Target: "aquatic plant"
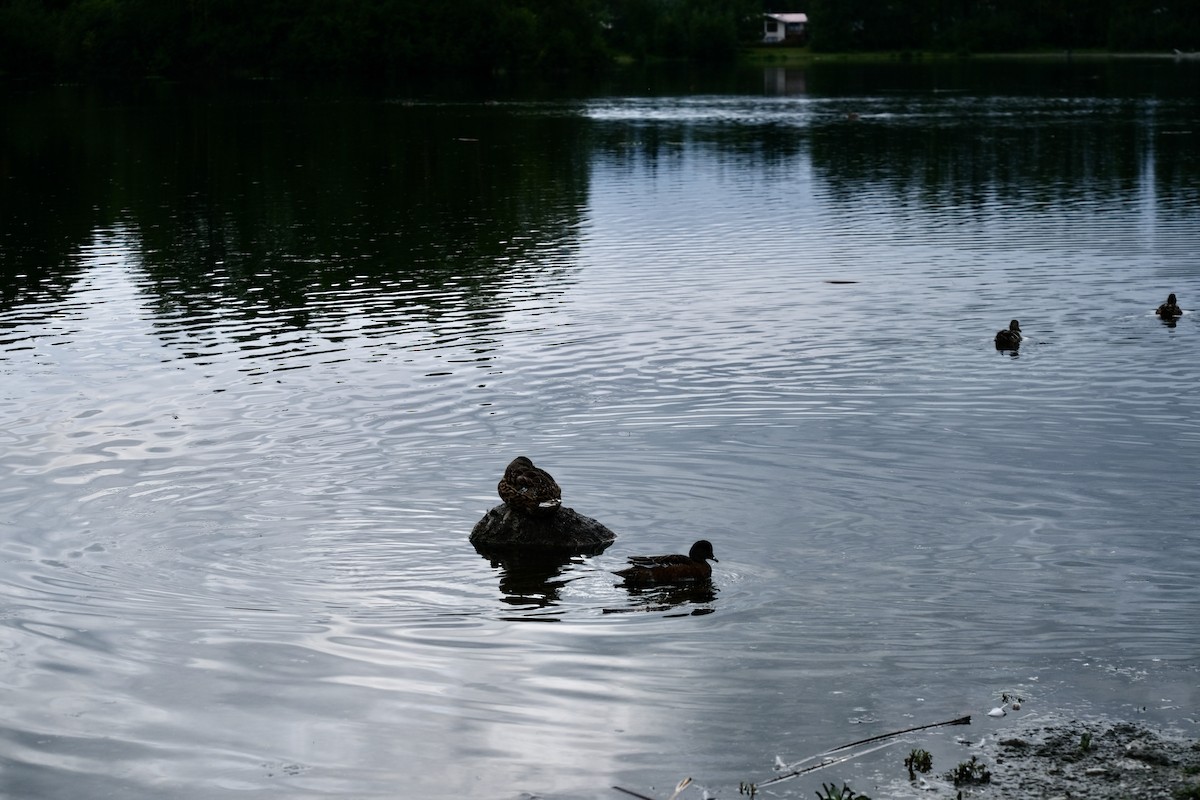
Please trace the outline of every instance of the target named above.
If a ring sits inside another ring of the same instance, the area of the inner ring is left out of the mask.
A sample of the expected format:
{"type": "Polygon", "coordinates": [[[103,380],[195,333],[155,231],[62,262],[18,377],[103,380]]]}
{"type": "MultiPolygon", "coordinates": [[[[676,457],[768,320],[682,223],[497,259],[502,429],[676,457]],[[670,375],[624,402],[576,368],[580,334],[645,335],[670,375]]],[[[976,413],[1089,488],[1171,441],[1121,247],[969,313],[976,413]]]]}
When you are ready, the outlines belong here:
{"type": "Polygon", "coordinates": [[[1092,744],[1091,732],[1084,732],[1080,739],[1079,749],[1080,753],[1085,753],[1091,750],[1092,744]]]}
{"type": "Polygon", "coordinates": [[[932,758],[930,753],[923,749],[913,749],[905,759],[904,764],[908,770],[911,781],[916,779],[916,772],[927,773],[932,769],[932,758]]]}
{"type": "Polygon", "coordinates": [[[979,762],[976,756],[972,756],[969,761],[960,762],[951,772],[946,773],[945,777],[953,782],[955,787],[966,785],[988,783],[991,779],[991,774],[987,766],[979,762]]]}
{"type": "Polygon", "coordinates": [[[845,784],[839,789],[835,784],[826,784],[822,783],[822,790],[815,792],[819,800],[871,800],[868,796],[859,794],[845,784]]]}

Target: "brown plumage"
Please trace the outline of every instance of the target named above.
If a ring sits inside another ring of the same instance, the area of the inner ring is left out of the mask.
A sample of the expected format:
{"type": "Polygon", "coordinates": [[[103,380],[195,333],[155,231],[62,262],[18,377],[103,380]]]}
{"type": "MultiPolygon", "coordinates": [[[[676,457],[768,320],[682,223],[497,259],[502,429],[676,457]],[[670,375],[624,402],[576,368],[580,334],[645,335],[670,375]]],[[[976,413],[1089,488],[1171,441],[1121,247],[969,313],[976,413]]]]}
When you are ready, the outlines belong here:
{"type": "Polygon", "coordinates": [[[707,540],[699,540],[692,545],[687,555],[676,554],[657,556],[633,556],[628,559],[630,566],[614,573],[623,578],[626,584],[635,585],[649,585],[700,580],[706,580],[711,577],[712,569],[707,560],[718,561],[713,552],[712,544],[707,540]]]}
{"type": "Polygon", "coordinates": [[[997,349],[1017,349],[1023,339],[1020,329],[1019,321],[1015,319],[1010,322],[1008,329],[997,332],[995,339],[995,345],[997,349]]]}
{"type": "Polygon", "coordinates": [[[529,458],[520,455],[510,463],[497,487],[500,498],[512,508],[526,513],[545,512],[558,508],[561,504],[561,489],[552,476],[545,471],[535,466],[529,458]]]}
{"type": "Polygon", "coordinates": [[[1182,316],[1182,309],[1178,306],[1175,293],[1171,293],[1166,302],[1160,305],[1156,310],[1156,314],[1160,317],[1167,319],[1182,316]]]}

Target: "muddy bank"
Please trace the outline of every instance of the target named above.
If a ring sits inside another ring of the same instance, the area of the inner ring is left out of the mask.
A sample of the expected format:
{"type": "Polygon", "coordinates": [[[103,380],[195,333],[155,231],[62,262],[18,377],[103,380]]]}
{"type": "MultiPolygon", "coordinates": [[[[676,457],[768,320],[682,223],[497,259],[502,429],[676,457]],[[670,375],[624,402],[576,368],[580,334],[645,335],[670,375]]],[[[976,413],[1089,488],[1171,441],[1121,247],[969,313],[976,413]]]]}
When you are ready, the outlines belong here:
{"type": "Polygon", "coordinates": [[[975,768],[959,772],[958,778],[978,778],[954,784],[956,764],[936,763],[930,773],[909,782],[878,785],[866,793],[877,798],[912,795],[914,788],[925,798],[976,798],[980,800],[1001,800],[1035,798],[1110,800],[1137,798],[1200,800],[1200,742],[1132,722],[1107,719],[1084,720],[1049,716],[1028,718],[987,735],[962,751],[962,764],[975,757],[975,768]]]}

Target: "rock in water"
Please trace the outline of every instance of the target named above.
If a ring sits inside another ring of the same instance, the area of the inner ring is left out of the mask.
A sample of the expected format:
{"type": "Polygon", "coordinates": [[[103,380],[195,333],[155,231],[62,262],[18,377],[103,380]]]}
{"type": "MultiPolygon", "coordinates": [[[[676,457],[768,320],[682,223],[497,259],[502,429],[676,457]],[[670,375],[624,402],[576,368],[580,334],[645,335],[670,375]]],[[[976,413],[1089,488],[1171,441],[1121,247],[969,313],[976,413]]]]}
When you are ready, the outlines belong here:
{"type": "Polygon", "coordinates": [[[551,513],[533,515],[521,513],[506,504],[501,504],[488,511],[474,527],[470,535],[470,541],[480,553],[486,555],[522,552],[563,553],[587,555],[599,554],[615,540],[616,534],[594,519],[581,515],[567,507],[559,507],[551,513]]]}

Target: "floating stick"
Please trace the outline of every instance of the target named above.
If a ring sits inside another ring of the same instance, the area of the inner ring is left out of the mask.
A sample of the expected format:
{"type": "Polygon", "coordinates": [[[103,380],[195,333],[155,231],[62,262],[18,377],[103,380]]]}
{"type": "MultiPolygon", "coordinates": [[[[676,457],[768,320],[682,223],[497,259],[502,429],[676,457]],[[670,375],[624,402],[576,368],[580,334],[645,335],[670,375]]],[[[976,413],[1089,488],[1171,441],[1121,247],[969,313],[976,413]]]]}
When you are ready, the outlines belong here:
{"type": "Polygon", "coordinates": [[[972,717],[968,715],[963,717],[947,721],[917,726],[904,729],[871,737],[858,741],[836,747],[826,751],[827,753],[831,753],[883,739],[897,736],[916,731],[937,727],[955,725],[969,725],[972,717]]]}

